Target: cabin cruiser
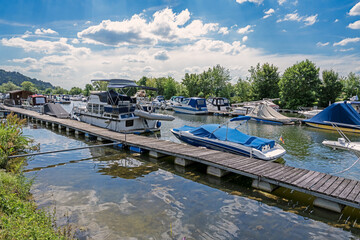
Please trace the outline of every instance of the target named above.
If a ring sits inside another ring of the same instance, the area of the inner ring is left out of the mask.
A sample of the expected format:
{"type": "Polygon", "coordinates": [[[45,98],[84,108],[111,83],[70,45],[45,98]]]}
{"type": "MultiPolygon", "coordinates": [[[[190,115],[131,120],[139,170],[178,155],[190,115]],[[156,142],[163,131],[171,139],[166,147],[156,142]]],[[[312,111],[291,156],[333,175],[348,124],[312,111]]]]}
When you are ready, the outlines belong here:
{"type": "Polygon", "coordinates": [[[219,97],[211,97],[207,99],[206,102],[208,110],[209,111],[217,111],[226,112],[230,111],[230,103],[228,99],[227,98],[219,97]]]}
{"type": "Polygon", "coordinates": [[[197,115],[202,114],[207,114],[208,112],[206,102],[207,101],[203,98],[193,97],[191,98],[186,98],[178,105],[174,105],[173,107],[174,111],[178,113],[193,114],[197,115]]]}
{"type": "Polygon", "coordinates": [[[180,140],[192,145],[204,147],[216,150],[228,152],[269,161],[275,160],[283,156],[287,151],[273,140],[248,135],[239,131],[237,128],[250,119],[250,117],[244,116],[238,116],[221,125],[217,124],[206,124],[199,127],[184,126],[176,129],[172,129],[171,132],[180,140]],[[238,127],[229,129],[228,124],[235,121],[239,121],[240,123],[238,127]]]}
{"type": "Polygon", "coordinates": [[[40,113],[41,112],[42,114],[44,106],[47,102],[47,98],[45,96],[41,95],[33,94],[35,95],[32,95],[28,96],[27,100],[22,102],[22,108],[24,108],[28,110],[32,110],[40,113]]]}
{"type": "Polygon", "coordinates": [[[72,118],[97,126],[109,129],[117,132],[130,133],[139,133],[159,131],[161,124],[160,120],[169,121],[175,120],[173,116],[158,114],[146,111],[136,102],[136,98],[129,97],[124,91],[130,88],[143,88],[153,90],[157,90],[154,88],[139,86],[132,80],[120,79],[112,79],[108,80],[91,80],[94,81],[107,81],[109,90],[105,92],[91,92],[86,107],[82,107],[74,106],[74,107],[71,113],[72,118]],[[119,93],[112,89],[118,89],[123,93],[119,93]]]}
{"type": "Polygon", "coordinates": [[[155,96],[157,97],[152,101],[152,104],[155,108],[160,109],[164,109],[166,108],[166,104],[164,96],[160,95],[159,96],[155,96]]]}

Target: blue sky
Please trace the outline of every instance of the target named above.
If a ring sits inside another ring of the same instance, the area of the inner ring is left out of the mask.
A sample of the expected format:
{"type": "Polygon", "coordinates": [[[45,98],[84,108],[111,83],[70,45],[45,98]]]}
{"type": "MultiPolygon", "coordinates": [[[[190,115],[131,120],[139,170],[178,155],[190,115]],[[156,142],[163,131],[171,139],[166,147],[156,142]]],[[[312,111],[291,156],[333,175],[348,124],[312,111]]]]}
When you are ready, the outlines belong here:
{"type": "Polygon", "coordinates": [[[76,0],[21,0],[0,0],[0,69],[17,72],[70,89],[74,86],[82,87],[92,79],[99,78],[127,78],[137,80],[143,76],[154,77],[164,77],[171,76],[180,81],[186,72],[199,73],[217,64],[229,69],[234,82],[240,77],[244,79],[249,76],[248,69],[258,63],[271,63],[278,67],[281,74],[287,68],[300,61],[310,59],[322,70],[332,69],[345,76],[350,72],[360,73],[360,2],[347,0],[219,0],[166,1],[76,0]]]}

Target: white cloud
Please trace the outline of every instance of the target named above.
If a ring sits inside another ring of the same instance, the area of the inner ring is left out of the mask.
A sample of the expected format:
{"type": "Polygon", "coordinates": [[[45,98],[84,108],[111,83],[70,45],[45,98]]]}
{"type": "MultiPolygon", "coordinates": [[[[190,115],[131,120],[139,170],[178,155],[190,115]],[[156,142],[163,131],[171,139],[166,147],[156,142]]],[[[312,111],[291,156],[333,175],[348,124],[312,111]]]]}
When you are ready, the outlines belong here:
{"type": "Polygon", "coordinates": [[[236,31],[240,34],[245,34],[253,32],[254,30],[252,29],[250,29],[256,25],[250,26],[252,25],[247,25],[246,27],[240,28],[236,31]]]}
{"type": "Polygon", "coordinates": [[[245,49],[245,45],[241,45],[239,41],[235,41],[231,44],[222,41],[214,40],[207,40],[203,39],[205,40],[200,40],[193,45],[190,45],[186,47],[186,51],[192,52],[204,52],[202,51],[211,52],[216,52],[222,54],[236,55],[238,54],[245,49]]]}
{"type": "Polygon", "coordinates": [[[308,17],[306,17],[302,20],[304,21],[306,26],[309,26],[314,24],[317,20],[317,18],[318,14],[314,15],[308,17]]]}
{"type": "Polygon", "coordinates": [[[57,41],[48,41],[42,40],[28,41],[22,38],[12,38],[8,39],[4,38],[0,40],[3,46],[23,48],[25,52],[35,52],[48,54],[59,53],[70,53],[78,55],[87,55],[91,53],[91,49],[82,47],[81,48],[77,48],[67,43],[67,38],[61,38],[57,41]]]}
{"type": "Polygon", "coordinates": [[[9,60],[16,63],[29,64],[33,64],[37,62],[37,60],[33,58],[27,57],[28,58],[17,59],[9,60]]]}
{"type": "Polygon", "coordinates": [[[351,29],[360,29],[360,20],[356,21],[354,23],[350,23],[347,27],[351,29]]]}
{"type": "Polygon", "coordinates": [[[154,55],[154,57],[157,61],[158,60],[164,61],[169,59],[168,52],[166,51],[160,51],[158,52],[154,55]]]}
{"type": "Polygon", "coordinates": [[[190,12],[186,9],[179,13],[180,14],[173,13],[172,9],[167,8],[153,13],[153,20],[148,22],[142,14],[139,15],[135,14],[129,20],[119,21],[104,20],[98,25],[92,26],[78,33],[78,37],[90,43],[95,43],[114,46],[122,46],[131,44],[142,45],[154,45],[160,41],[167,42],[180,42],[184,40],[194,40],[201,36],[205,35],[212,31],[219,31],[218,23],[208,23],[204,24],[201,20],[194,20],[190,22],[190,12]]]}
{"type": "Polygon", "coordinates": [[[295,11],[294,13],[290,13],[285,15],[283,19],[278,19],[277,22],[289,21],[304,22],[305,25],[308,26],[313,25],[317,20],[317,18],[318,14],[317,14],[310,16],[301,16],[295,11]]]}
{"type": "Polygon", "coordinates": [[[55,31],[49,28],[47,29],[42,28],[40,29],[36,29],[35,32],[36,35],[57,35],[59,34],[55,31]]]}
{"type": "Polygon", "coordinates": [[[229,34],[229,31],[227,27],[221,27],[218,32],[219,33],[225,35],[229,34]]]}
{"type": "Polygon", "coordinates": [[[347,49],[339,49],[340,52],[345,52],[352,51],[355,49],[353,48],[349,48],[347,49]]]}
{"type": "Polygon", "coordinates": [[[351,8],[348,14],[351,16],[359,16],[360,14],[360,2],[358,2],[355,6],[351,8]]]}
{"type": "Polygon", "coordinates": [[[344,39],[339,42],[333,44],[333,46],[344,46],[350,43],[352,43],[359,42],[360,40],[360,38],[358,37],[356,38],[348,38],[344,39]]]}
{"type": "Polygon", "coordinates": [[[243,43],[247,41],[248,40],[248,36],[244,36],[242,39],[242,41],[243,43]]]}
{"type": "Polygon", "coordinates": [[[263,19],[265,19],[271,16],[275,11],[274,9],[270,8],[269,10],[264,12],[265,14],[263,17],[263,19]]]}
{"type": "Polygon", "coordinates": [[[86,24],[91,24],[91,21],[86,21],[85,24],[88,25],[86,24]]]}
{"type": "Polygon", "coordinates": [[[329,42],[324,43],[320,42],[319,42],[315,45],[318,47],[322,47],[330,45],[329,44],[329,42]]]}
{"type": "Polygon", "coordinates": [[[236,0],[237,3],[241,4],[247,2],[255,3],[259,5],[263,3],[263,0],[236,0]]]}
{"type": "Polygon", "coordinates": [[[278,0],[278,4],[281,5],[282,5],[288,0],[278,0]]]}
{"type": "Polygon", "coordinates": [[[75,38],[75,40],[74,38],[71,42],[74,44],[79,44],[81,42],[79,40],[75,38]]]}

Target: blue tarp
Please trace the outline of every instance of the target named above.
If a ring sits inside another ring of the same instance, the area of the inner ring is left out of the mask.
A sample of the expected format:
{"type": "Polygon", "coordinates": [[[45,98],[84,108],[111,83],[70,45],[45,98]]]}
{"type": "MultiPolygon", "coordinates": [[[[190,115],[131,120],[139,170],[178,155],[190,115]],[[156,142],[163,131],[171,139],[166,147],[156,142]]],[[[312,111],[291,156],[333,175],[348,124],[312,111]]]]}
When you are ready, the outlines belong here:
{"type": "Polygon", "coordinates": [[[247,121],[251,119],[251,117],[249,116],[240,116],[230,119],[230,122],[237,121],[247,121]]]}
{"type": "Polygon", "coordinates": [[[206,102],[204,98],[190,98],[189,101],[188,105],[189,105],[194,108],[199,108],[206,107],[206,102]]]}
{"type": "Polygon", "coordinates": [[[193,127],[184,125],[183,127],[176,129],[172,129],[177,132],[182,131],[189,131],[196,136],[205,138],[216,139],[238,143],[243,145],[252,147],[261,150],[263,146],[268,145],[272,148],[275,144],[276,141],[263,138],[248,135],[241,132],[235,129],[231,128],[227,130],[226,126],[222,126],[218,124],[208,124],[198,127],[193,127]]]}
{"type": "Polygon", "coordinates": [[[344,124],[360,126],[360,115],[356,111],[351,105],[350,103],[342,102],[340,103],[335,103],[328,107],[313,117],[303,121],[306,122],[319,124],[332,125],[328,123],[325,123],[325,121],[338,123],[338,125],[344,124]]]}

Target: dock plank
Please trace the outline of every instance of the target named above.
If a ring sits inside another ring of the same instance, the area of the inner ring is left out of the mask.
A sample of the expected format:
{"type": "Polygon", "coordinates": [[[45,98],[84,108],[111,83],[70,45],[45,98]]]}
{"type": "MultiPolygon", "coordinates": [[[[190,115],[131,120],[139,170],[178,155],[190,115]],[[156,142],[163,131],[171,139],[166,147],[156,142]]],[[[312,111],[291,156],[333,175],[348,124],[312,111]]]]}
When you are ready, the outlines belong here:
{"type": "Polygon", "coordinates": [[[338,178],[337,176],[331,176],[321,187],[316,190],[318,192],[324,193],[338,178]]]}
{"type": "Polygon", "coordinates": [[[340,198],[347,199],[347,198],[350,193],[354,188],[357,183],[357,181],[353,180],[351,180],[347,187],[345,187],[347,188],[343,190],[339,195],[340,198]]]}
{"type": "Polygon", "coordinates": [[[347,179],[344,179],[341,184],[337,187],[335,189],[330,195],[337,197],[347,188],[348,184],[350,184],[351,180],[347,179]]]}

